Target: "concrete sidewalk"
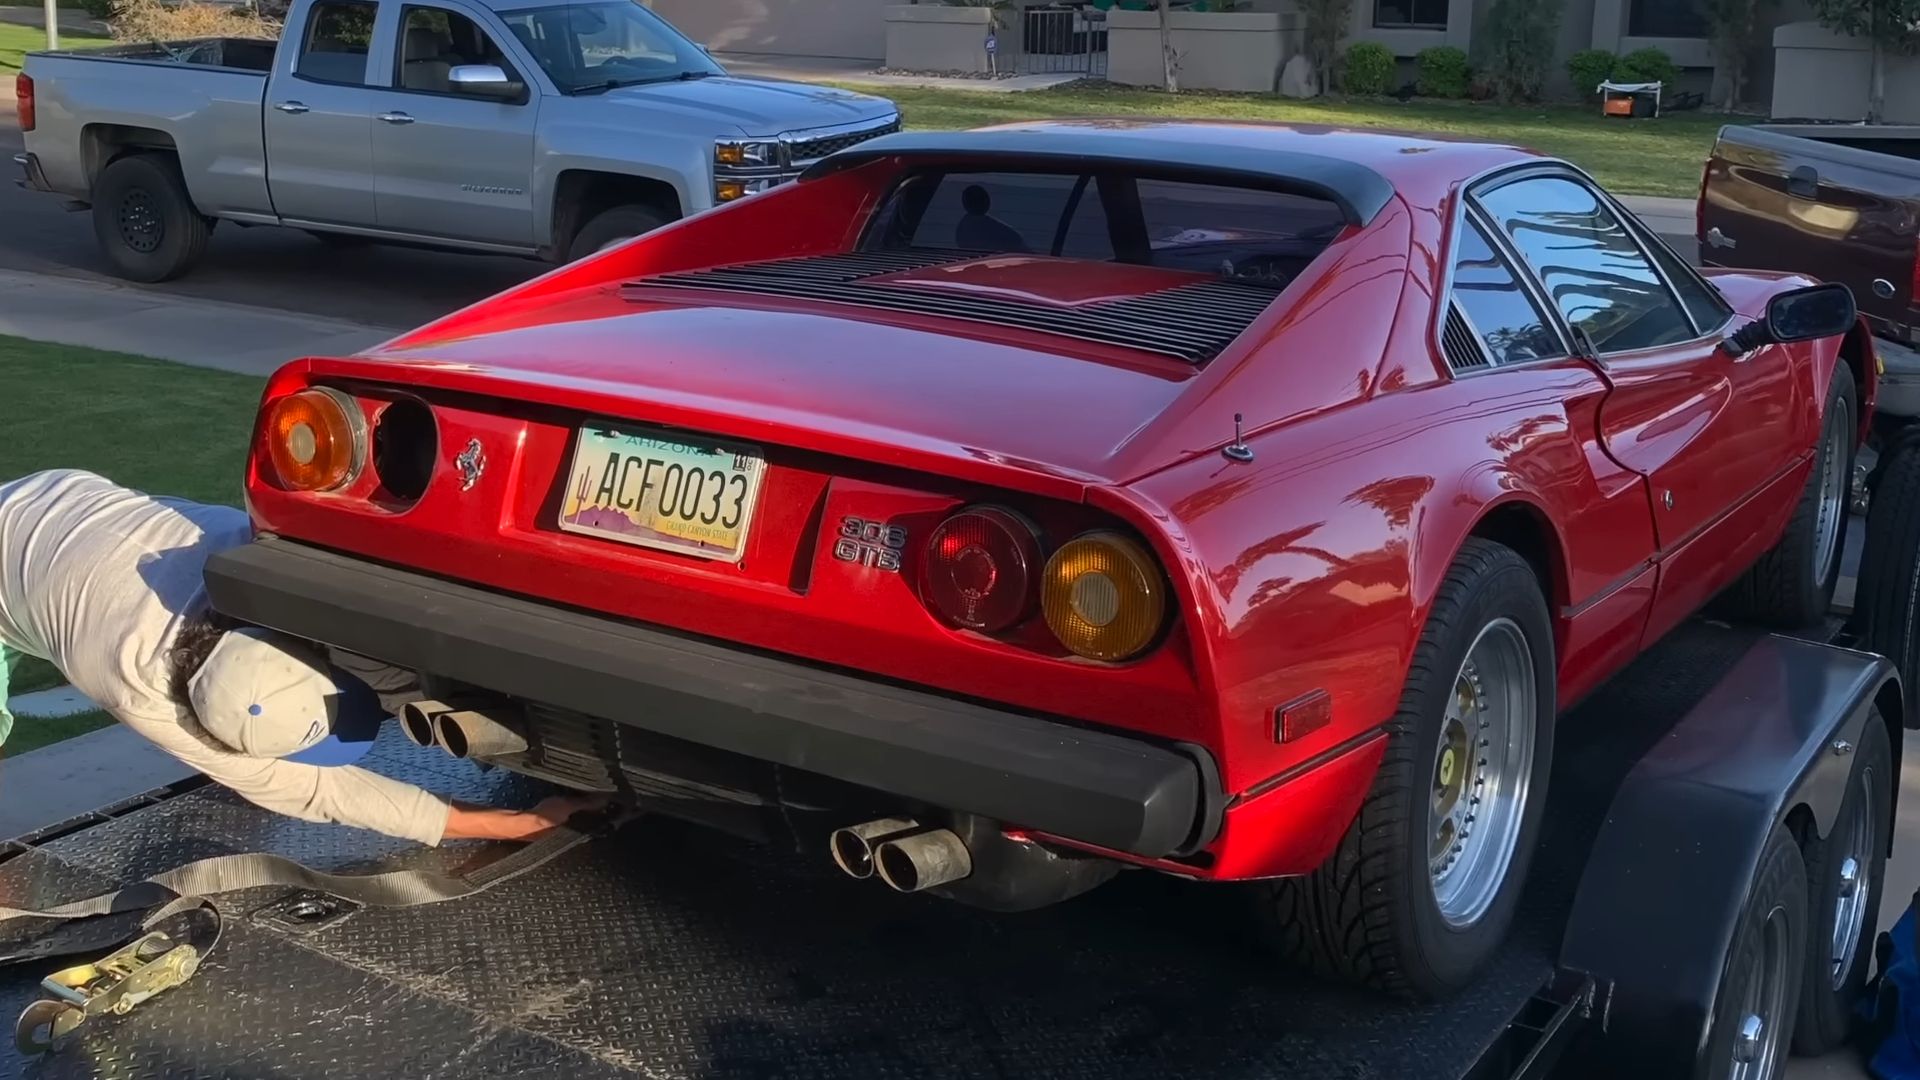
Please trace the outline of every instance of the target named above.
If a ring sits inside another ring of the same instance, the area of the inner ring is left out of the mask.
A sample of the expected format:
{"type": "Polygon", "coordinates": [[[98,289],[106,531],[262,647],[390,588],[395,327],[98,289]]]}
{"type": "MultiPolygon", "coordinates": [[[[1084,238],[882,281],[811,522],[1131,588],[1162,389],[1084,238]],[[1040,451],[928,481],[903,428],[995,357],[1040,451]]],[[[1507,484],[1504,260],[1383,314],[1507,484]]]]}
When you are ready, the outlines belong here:
{"type": "Polygon", "coordinates": [[[348,355],[392,338],[405,328],[378,327],[270,309],[171,295],[153,288],[0,270],[0,333],[29,339],[117,351],[253,375],[267,375],[287,361],[303,355],[348,355]]]}

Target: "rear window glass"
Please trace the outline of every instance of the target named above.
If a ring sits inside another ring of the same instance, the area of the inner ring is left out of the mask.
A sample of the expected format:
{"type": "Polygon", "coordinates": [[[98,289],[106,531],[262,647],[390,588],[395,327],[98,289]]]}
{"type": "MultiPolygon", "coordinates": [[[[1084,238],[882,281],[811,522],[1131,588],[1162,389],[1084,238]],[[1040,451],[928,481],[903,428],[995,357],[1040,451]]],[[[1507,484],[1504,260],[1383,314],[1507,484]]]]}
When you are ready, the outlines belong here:
{"type": "Polygon", "coordinates": [[[330,0],[313,6],[296,69],[299,76],[320,81],[362,85],[365,81],[369,48],[377,5],[357,0],[330,0]]]}
{"type": "Polygon", "coordinates": [[[1125,262],[1283,282],[1295,276],[1339,234],[1346,222],[1339,208],[1327,199],[1270,190],[1111,173],[942,171],[916,173],[903,180],[881,211],[868,245],[884,249],[1046,255],[1076,259],[1125,262]]]}

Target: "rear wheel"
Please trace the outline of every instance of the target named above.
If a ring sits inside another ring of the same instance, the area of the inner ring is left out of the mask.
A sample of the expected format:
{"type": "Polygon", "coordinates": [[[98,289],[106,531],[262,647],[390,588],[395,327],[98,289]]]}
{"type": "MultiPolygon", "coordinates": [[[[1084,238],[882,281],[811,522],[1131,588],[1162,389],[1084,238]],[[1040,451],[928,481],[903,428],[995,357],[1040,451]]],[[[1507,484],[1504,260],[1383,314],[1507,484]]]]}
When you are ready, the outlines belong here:
{"type": "Polygon", "coordinates": [[[1795,1051],[1807,1055],[1824,1054],[1845,1044],[1851,1031],[1851,1012],[1869,973],[1886,856],[1894,774],[1891,739],[1878,711],[1871,713],[1860,738],[1842,808],[1826,838],[1809,840],[1804,855],[1810,887],[1810,915],[1805,972],[1793,1042],[1795,1051]]]}
{"type": "Polygon", "coordinates": [[[1737,925],[1720,982],[1707,1034],[1707,1054],[1698,1075],[1708,1080],[1770,1080],[1782,1076],[1801,986],[1808,929],[1807,877],[1802,857],[1789,832],[1777,826],[1767,840],[1749,896],[1737,925]]]}
{"type": "Polygon", "coordinates": [[[169,280],[186,272],[202,258],[212,225],[194,206],[176,162],[168,155],[138,152],[110,162],[93,183],[92,214],[98,243],[117,273],[132,280],[151,283],[169,280]]]}
{"type": "Polygon", "coordinates": [[[1476,537],[1467,543],[1439,592],[1415,654],[1375,786],[1331,859],[1313,874],[1261,888],[1261,913],[1275,946],[1315,970],[1413,998],[1436,999],[1457,990],[1473,977],[1504,936],[1512,918],[1536,839],[1551,755],[1555,692],[1551,627],[1542,591],[1530,565],[1511,549],[1476,537]]]}
{"type": "Polygon", "coordinates": [[[1858,433],[1853,376],[1844,363],[1836,364],[1827,395],[1824,426],[1811,471],[1794,514],[1780,540],[1749,571],[1733,589],[1731,598],[1743,616],[1771,625],[1791,629],[1808,626],[1826,617],[1841,569],[1852,491],[1852,469],[1858,433]]]}

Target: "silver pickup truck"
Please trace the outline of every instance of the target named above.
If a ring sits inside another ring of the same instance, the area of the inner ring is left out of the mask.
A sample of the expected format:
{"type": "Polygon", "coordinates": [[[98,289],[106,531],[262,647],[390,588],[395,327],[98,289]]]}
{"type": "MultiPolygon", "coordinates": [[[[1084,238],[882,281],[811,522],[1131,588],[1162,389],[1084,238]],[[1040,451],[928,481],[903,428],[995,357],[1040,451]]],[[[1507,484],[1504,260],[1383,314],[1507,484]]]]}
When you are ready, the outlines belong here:
{"type": "Polygon", "coordinates": [[[140,281],[169,280],[194,266],[216,221],[298,227],[332,243],[386,241],[563,260],[579,257],[667,222],[786,181],[814,158],[899,128],[899,113],[889,101],[826,87],[731,77],[703,50],[635,0],[295,0],[281,42],[215,38],[84,52],[30,53],[18,84],[26,185],[90,206],[98,240],[119,274],[140,281]]]}

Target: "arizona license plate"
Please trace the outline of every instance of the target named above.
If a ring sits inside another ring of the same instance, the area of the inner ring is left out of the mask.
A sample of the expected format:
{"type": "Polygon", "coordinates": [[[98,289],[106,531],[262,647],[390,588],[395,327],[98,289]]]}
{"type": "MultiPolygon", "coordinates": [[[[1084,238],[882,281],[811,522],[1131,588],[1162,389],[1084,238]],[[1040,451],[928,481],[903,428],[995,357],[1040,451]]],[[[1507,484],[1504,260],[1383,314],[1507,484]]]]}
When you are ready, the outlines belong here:
{"type": "Polygon", "coordinates": [[[764,456],[754,447],[657,429],[589,424],[580,428],[559,521],[562,530],[639,546],[678,552],[702,558],[737,562],[741,559],[765,469],[764,456]]]}

